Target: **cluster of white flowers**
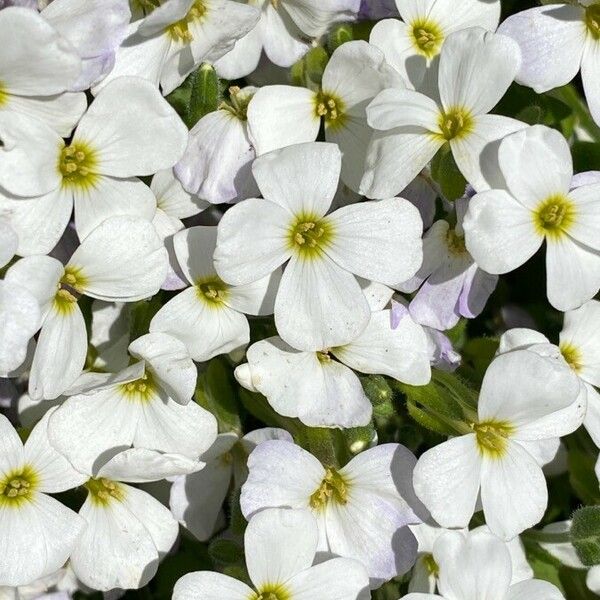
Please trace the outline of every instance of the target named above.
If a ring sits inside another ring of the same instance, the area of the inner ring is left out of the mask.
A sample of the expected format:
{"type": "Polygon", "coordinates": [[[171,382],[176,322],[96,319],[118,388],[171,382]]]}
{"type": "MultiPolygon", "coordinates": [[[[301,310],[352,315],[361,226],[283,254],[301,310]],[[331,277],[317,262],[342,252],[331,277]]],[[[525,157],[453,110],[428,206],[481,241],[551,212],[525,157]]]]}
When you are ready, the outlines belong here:
{"type": "Polygon", "coordinates": [[[577,459],[595,462],[600,434],[600,266],[600,170],[574,174],[572,145],[600,139],[600,0],[580,0],[507,11],[499,0],[283,0],[0,0],[0,407],[0,542],[0,600],[111,591],[110,599],[160,580],[174,600],[436,600],[561,600],[566,590],[531,562],[531,548],[573,572],[586,573],[589,590],[600,591],[600,525],[578,544],[579,518],[572,504],[550,512],[549,477],[565,476],[577,459]],[[555,345],[527,314],[490,325],[466,358],[466,326],[486,311],[498,286],[530,286],[539,306],[564,326],[555,345]],[[582,93],[569,134],[555,123],[501,109],[509,91],[560,102],[544,93],[569,83],[581,70],[582,93]],[[516,273],[503,282],[501,276],[533,262],[544,245],[546,290],[516,273]],[[186,557],[161,579],[159,570],[177,556],[186,557]],[[573,432],[586,452],[560,441],[573,432]]]}

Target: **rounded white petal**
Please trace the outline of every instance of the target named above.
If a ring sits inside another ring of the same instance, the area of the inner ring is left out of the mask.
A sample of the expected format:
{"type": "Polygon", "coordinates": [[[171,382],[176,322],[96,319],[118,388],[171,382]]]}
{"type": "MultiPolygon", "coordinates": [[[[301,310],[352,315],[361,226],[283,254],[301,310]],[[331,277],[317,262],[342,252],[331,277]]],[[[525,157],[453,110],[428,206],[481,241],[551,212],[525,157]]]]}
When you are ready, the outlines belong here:
{"type": "Polygon", "coordinates": [[[58,397],[75,381],[84,367],[88,344],[86,326],[81,310],[78,305],[73,305],[67,312],[53,306],[49,311],[44,321],[39,337],[31,369],[29,384],[29,394],[35,400],[50,400],[58,397]]]}
{"type": "Polygon", "coordinates": [[[156,211],[156,200],[150,188],[137,178],[119,179],[103,176],[99,176],[91,188],[74,188],[73,192],[75,216],[75,226],[79,239],[82,240],[104,221],[110,217],[127,215],[152,220],[156,211]]]}
{"type": "Polygon", "coordinates": [[[121,501],[111,501],[108,505],[96,504],[89,495],[79,513],[88,524],[79,539],[78,543],[70,558],[70,563],[77,578],[88,587],[101,591],[107,591],[115,588],[128,589],[137,589],[144,586],[155,574],[158,566],[159,554],[150,532],[138,518],[121,501]]]}
{"type": "Polygon", "coordinates": [[[432,132],[439,132],[440,109],[434,100],[423,94],[407,89],[392,88],[384,90],[377,95],[367,108],[368,122],[371,127],[378,130],[388,130],[400,127],[417,127],[432,132]]]}
{"type": "Polygon", "coordinates": [[[47,411],[31,432],[24,446],[24,461],[34,469],[39,479],[37,485],[39,490],[46,493],[58,493],[81,485],[88,479],[87,475],[77,472],[66,458],[53,447],[49,439],[48,429],[50,416],[55,413],[58,407],[54,407],[47,411]]]}
{"type": "Polygon", "coordinates": [[[456,532],[447,532],[438,538],[434,546],[434,557],[440,568],[439,588],[446,598],[476,598],[495,597],[504,598],[510,584],[511,576],[511,565],[510,556],[505,544],[489,532],[479,530],[468,533],[456,532]]]}
{"type": "Polygon", "coordinates": [[[242,285],[256,281],[273,272],[289,258],[290,252],[287,247],[289,234],[290,216],[286,210],[274,202],[260,199],[249,199],[234,206],[226,212],[219,223],[216,249],[214,253],[214,265],[221,278],[228,283],[235,285],[242,285]]]}
{"type": "Polygon", "coordinates": [[[152,319],[150,329],[153,333],[163,332],[175,338],[183,343],[192,359],[198,361],[206,361],[217,355],[229,352],[242,347],[249,342],[250,337],[249,326],[246,316],[222,304],[213,307],[210,302],[202,299],[202,292],[195,286],[183,291],[173,298],[162,307],[152,319]]]}
{"type": "Polygon", "coordinates": [[[365,195],[369,198],[389,198],[399,193],[411,183],[418,174],[434,156],[443,144],[442,140],[432,136],[428,131],[423,129],[416,132],[399,128],[388,132],[377,132],[372,139],[367,152],[365,171],[360,187],[360,193],[365,195]]]}
{"type": "Polygon", "coordinates": [[[3,51],[0,60],[0,71],[3,84],[11,94],[26,96],[47,96],[66,91],[78,76],[81,68],[81,61],[74,47],[64,38],[43,18],[36,12],[23,8],[9,7],[0,12],[0,37],[3,41],[3,51]]]}
{"type": "Polygon", "coordinates": [[[253,174],[264,198],[278,204],[286,210],[295,220],[302,215],[308,215],[313,218],[320,218],[328,211],[338,187],[341,164],[341,152],[335,144],[323,142],[313,142],[294,145],[271,152],[258,158],[253,164],[253,174]]]}
{"type": "Polygon", "coordinates": [[[323,563],[314,566],[298,574],[286,583],[285,589],[289,590],[294,600],[311,600],[317,597],[321,600],[365,600],[371,597],[369,590],[369,580],[365,568],[361,562],[346,558],[334,558],[323,563]]]}
{"type": "Polygon", "coordinates": [[[532,213],[504,190],[490,190],[476,194],[469,202],[469,206],[463,224],[467,249],[479,267],[489,273],[500,274],[514,270],[532,257],[542,244],[544,238],[536,231],[532,213]]]}
{"type": "Polygon", "coordinates": [[[499,163],[510,193],[522,204],[532,210],[536,209],[540,203],[551,197],[565,195],[569,191],[573,174],[572,160],[568,143],[558,131],[541,125],[536,125],[509,135],[501,142],[499,150],[499,163]]]}
{"type": "Polygon", "coordinates": [[[152,224],[143,218],[130,216],[110,217],[89,234],[72,256],[68,266],[81,270],[84,280],[82,292],[94,298],[117,301],[134,301],[151,296],[158,291],[166,276],[168,264],[168,255],[152,224]]]}
{"type": "Polygon", "coordinates": [[[516,40],[520,47],[522,55],[522,62],[516,80],[520,84],[532,87],[538,94],[566,84],[573,79],[579,70],[585,44],[586,32],[582,7],[554,4],[552,5],[532,8],[510,16],[499,26],[499,32],[516,40]]]}
{"type": "Polygon", "coordinates": [[[453,139],[450,143],[455,161],[463,175],[476,191],[500,188],[505,188],[504,172],[498,168],[498,149],[503,138],[508,135],[527,127],[525,123],[511,118],[498,115],[486,115],[475,116],[473,131],[463,137],[453,139]]]}
{"type": "Polygon", "coordinates": [[[310,497],[319,487],[325,475],[325,469],[315,457],[295,444],[280,439],[261,443],[253,450],[248,460],[249,476],[242,488],[240,501],[243,514],[248,518],[264,508],[273,507],[308,508],[310,497]]]}
{"type": "Polygon", "coordinates": [[[176,477],[171,487],[169,505],[174,517],[200,541],[205,541],[211,538],[215,530],[218,518],[232,480],[232,466],[220,457],[207,462],[206,466],[199,471],[184,476],[176,477]]]}
{"type": "Polygon", "coordinates": [[[333,230],[332,243],[325,250],[329,257],[345,270],[366,279],[392,286],[409,279],[416,273],[423,261],[421,236],[423,231],[423,224],[418,210],[406,200],[399,198],[395,198],[376,202],[356,204],[340,208],[327,217],[327,222],[331,223],[333,230]]]}
{"type": "Polygon", "coordinates": [[[258,90],[250,102],[248,109],[248,134],[258,156],[269,152],[295,144],[314,141],[319,131],[321,119],[316,110],[316,95],[314,91],[301,87],[279,85],[265,86],[258,90]]]}
{"type": "Polygon", "coordinates": [[[370,313],[368,304],[354,276],[325,255],[313,259],[292,258],[285,269],[275,303],[275,322],[279,335],[293,347],[303,350],[320,350],[345,344],[356,338],[367,326],[370,313]]]}
{"type": "Polygon", "coordinates": [[[181,219],[196,215],[209,206],[209,203],[185,191],[179,181],[175,176],[172,169],[166,169],[157,172],[153,178],[150,187],[156,197],[156,201],[157,207],[164,211],[169,216],[181,219]]]}
{"type": "Polygon", "coordinates": [[[203,571],[201,572],[195,572],[186,574],[177,581],[173,590],[173,600],[197,600],[201,598],[204,600],[247,600],[252,597],[255,592],[245,584],[229,576],[213,572],[203,571]]]}
{"type": "Polygon", "coordinates": [[[505,540],[510,540],[526,529],[535,525],[541,520],[547,507],[548,495],[545,478],[541,468],[532,456],[516,442],[509,441],[502,457],[482,460],[481,477],[481,498],[487,525],[494,534],[505,540]]]}
{"type": "Polygon", "coordinates": [[[586,246],[567,235],[555,240],[548,240],[546,252],[547,292],[548,299],[555,308],[562,311],[573,310],[592,298],[600,288],[600,251],[586,246]]]}
{"type": "Polygon", "coordinates": [[[258,590],[267,585],[283,584],[311,566],[315,557],[319,535],[317,521],[309,510],[295,510],[284,508],[271,508],[259,512],[251,518],[245,533],[244,542],[249,577],[258,590]]]}
{"type": "Polygon", "coordinates": [[[61,180],[60,172],[57,168],[57,161],[63,143],[59,135],[41,121],[9,111],[0,111],[0,139],[2,143],[0,147],[0,187],[12,194],[20,196],[39,196],[55,190],[60,184],[61,180]]]}
{"type": "Polygon", "coordinates": [[[0,473],[4,476],[14,470],[22,466],[24,462],[24,456],[23,445],[19,436],[15,429],[11,424],[7,417],[0,413],[0,473]]]}
{"type": "Polygon", "coordinates": [[[478,27],[473,27],[451,34],[444,43],[440,58],[439,75],[440,100],[447,111],[457,107],[468,111],[474,115],[486,114],[499,102],[518,72],[521,64],[521,54],[518,44],[509,37],[488,32],[478,27]]]}
{"type": "Polygon", "coordinates": [[[524,581],[511,586],[506,597],[507,600],[563,600],[564,596],[555,585],[546,581],[535,579],[528,581],[524,581]]]}
{"type": "Polygon", "coordinates": [[[127,448],[132,444],[140,414],[140,407],[124,398],[119,389],[110,388],[90,395],[83,394],[69,397],[51,417],[48,426],[48,434],[51,445],[67,458],[76,469],[89,474],[96,473],[109,452],[119,448],[127,448]]]}
{"type": "Polygon", "coordinates": [[[431,513],[432,517],[443,527],[467,527],[474,512],[479,491],[482,460],[474,434],[467,434],[447,441],[425,452],[419,459],[414,471],[413,481],[416,494],[431,513]]]}
{"type": "Polygon", "coordinates": [[[577,374],[585,381],[594,385],[600,385],[600,301],[590,300],[577,309],[565,313],[563,328],[560,334],[560,344],[569,344],[576,348],[581,355],[582,366],[577,374]]]}
{"type": "Polygon", "coordinates": [[[16,283],[0,279],[0,377],[5,377],[20,366],[26,359],[29,341],[39,328],[41,323],[41,311],[37,300],[27,289],[16,283]]]}
{"type": "Polygon", "coordinates": [[[428,340],[423,328],[412,320],[409,314],[404,316],[397,327],[393,329],[391,323],[391,310],[373,312],[366,329],[355,340],[344,346],[335,348],[331,351],[343,362],[352,368],[364,373],[384,374],[411,385],[424,385],[429,382],[431,375],[428,340]]]}
{"type": "Polygon", "coordinates": [[[534,352],[526,350],[516,350],[495,358],[488,368],[482,383],[478,408],[479,420],[507,422],[516,429],[513,434],[517,439],[532,440],[560,437],[575,430],[581,423],[585,407],[581,405],[577,414],[566,420],[563,410],[574,404],[578,398],[580,386],[578,379],[571,369],[557,360],[541,356],[534,352]]]}
{"type": "Polygon", "coordinates": [[[83,142],[91,146],[98,154],[98,173],[117,177],[129,177],[135,175],[151,175],[161,169],[172,167],[183,154],[187,144],[188,132],[181,119],[151,83],[140,78],[122,77],[107,84],[98,95],[82,119],[75,133],[74,142],[83,142]],[[127,103],[122,102],[127,97],[127,103]]]}
{"type": "Polygon", "coordinates": [[[572,190],[567,197],[575,204],[576,217],[574,221],[568,229],[569,235],[582,245],[592,248],[597,251],[600,251],[600,243],[599,239],[600,231],[597,224],[600,220],[600,183],[592,185],[584,185],[572,190]]]}
{"type": "Polygon", "coordinates": [[[171,336],[161,333],[150,333],[136,339],[130,344],[128,349],[131,355],[144,361],[155,376],[158,384],[170,398],[180,404],[187,404],[192,398],[196,386],[197,370],[183,343],[171,336]]]}
{"type": "Polygon", "coordinates": [[[0,580],[4,585],[13,586],[27,585],[39,578],[49,575],[63,566],[70,556],[85,525],[82,519],[75,513],[53,498],[42,493],[34,493],[31,500],[20,505],[17,509],[4,505],[0,509],[0,543],[3,548],[10,549],[10,553],[5,552],[0,562],[0,580]]]}
{"type": "Polygon", "coordinates": [[[40,255],[49,253],[56,246],[64,232],[71,217],[73,206],[73,194],[68,188],[59,187],[41,196],[25,199],[6,196],[0,192],[0,218],[5,218],[18,235],[18,244],[17,253],[21,256],[40,255]]]}
{"type": "Polygon", "coordinates": [[[157,397],[142,406],[141,416],[132,445],[143,448],[151,448],[162,452],[178,454],[197,460],[199,456],[209,449],[217,437],[217,422],[212,414],[198,405],[193,401],[185,405],[178,404],[170,399],[166,401],[157,397]]]}

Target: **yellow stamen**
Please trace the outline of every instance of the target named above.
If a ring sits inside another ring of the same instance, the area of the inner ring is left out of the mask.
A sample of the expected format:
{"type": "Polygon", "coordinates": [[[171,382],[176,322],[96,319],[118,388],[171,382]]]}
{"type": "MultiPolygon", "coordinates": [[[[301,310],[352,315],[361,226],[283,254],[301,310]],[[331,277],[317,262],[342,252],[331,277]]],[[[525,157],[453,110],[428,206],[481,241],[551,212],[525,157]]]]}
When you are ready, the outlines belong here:
{"type": "Polygon", "coordinates": [[[540,235],[544,235],[552,239],[557,239],[565,235],[574,222],[576,214],[575,206],[568,197],[558,195],[549,198],[539,204],[534,213],[534,221],[536,229],[540,235]]]}
{"type": "Polygon", "coordinates": [[[438,125],[441,131],[441,136],[444,140],[449,141],[453,139],[458,139],[467,135],[473,131],[473,119],[469,111],[463,108],[455,107],[445,112],[441,113],[438,121],[438,125]]]}
{"type": "Polygon", "coordinates": [[[505,454],[510,436],[514,433],[514,428],[509,422],[490,420],[478,423],[472,423],[471,427],[475,433],[478,447],[481,454],[489,458],[497,459],[502,458],[505,454]]]}
{"type": "Polygon", "coordinates": [[[84,485],[90,495],[91,500],[96,504],[105,506],[114,501],[123,501],[125,497],[125,490],[119,483],[106,478],[93,478],[87,481],[84,485]]]}
{"type": "Polygon", "coordinates": [[[62,148],[58,161],[58,170],[62,177],[62,185],[66,187],[77,187],[85,189],[92,187],[96,184],[98,177],[96,171],[98,164],[97,153],[88,145],[82,142],[75,142],[69,146],[62,148]]]}
{"type": "Polygon", "coordinates": [[[311,495],[309,503],[312,508],[316,510],[323,510],[329,502],[334,502],[340,504],[346,504],[348,499],[348,483],[333,467],[327,467],[325,476],[318,489],[311,495]]]}
{"type": "Polygon", "coordinates": [[[31,500],[33,493],[37,486],[39,477],[30,465],[26,465],[8,473],[4,478],[0,479],[0,506],[7,506],[16,507],[27,501],[31,500]]]}
{"type": "Polygon", "coordinates": [[[431,59],[438,55],[441,49],[442,44],[444,40],[444,35],[440,26],[430,20],[424,19],[420,19],[411,23],[411,32],[414,46],[418,53],[427,58],[431,59]]]}

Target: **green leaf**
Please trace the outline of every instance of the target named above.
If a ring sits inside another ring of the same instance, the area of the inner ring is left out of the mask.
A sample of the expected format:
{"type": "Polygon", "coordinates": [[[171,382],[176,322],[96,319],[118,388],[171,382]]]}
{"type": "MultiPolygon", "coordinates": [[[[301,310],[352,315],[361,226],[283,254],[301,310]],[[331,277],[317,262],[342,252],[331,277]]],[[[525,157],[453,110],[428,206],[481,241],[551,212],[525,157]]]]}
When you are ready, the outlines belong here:
{"type": "Polygon", "coordinates": [[[199,375],[194,398],[198,404],[216,416],[219,426],[219,432],[234,432],[241,435],[242,430],[234,382],[231,367],[224,358],[215,358],[210,361],[204,372],[199,375]]]}
{"type": "Polygon", "coordinates": [[[562,592],[563,590],[559,574],[561,563],[535,542],[522,537],[521,540],[525,549],[527,559],[534,572],[534,578],[547,581],[557,586],[562,592]]]}
{"type": "Polygon", "coordinates": [[[322,46],[318,46],[313,48],[305,55],[304,59],[306,67],[305,74],[308,80],[316,84],[321,84],[323,74],[326,66],[329,60],[329,56],[326,50],[322,46]]]}
{"type": "Polygon", "coordinates": [[[158,293],[149,300],[143,300],[135,302],[131,307],[130,312],[130,340],[132,341],[148,333],[151,320],[161,307],[164,302],[162,293],[158,293]]]}
{"type": "Polygon", "coordinates": [[[203,63],[190,77],[190,87],[191,91],[189,105],[185,121],[190,129],[205,115],[216,110],[221,100],[221,92],[219,79],[213,66],[207,63],[203,63]]]}
{"type": "Polygon", "coordinates": [[[579,509],[573,515],[573,520],[571,530],[571,539],[579,558],[584,565],[589,566],[600,564],[600,506],[592,506],[579,509]]]}
{"type": "Polygon", "coordinates": [[[600,504],[600,490],[598,484],[598,480],[595,473],[595,466],[597,458],[597,451],[584,449],[580,444],[574,445],[574,436],[569,436],[567,443],[568,452],[567,456],[569,473],[569,480],[570,486],[578,498],[584,503],[588,505],[600,504]]]}
{"type": "Polygon", "coordinates": [[[458,199],[464,195],[467,183],[457,166],[452,153],[447,143],[436,155],[433,160],[431,166],[431,173],[433,178],[439,185],[443,194],[447,199],[452,201],[458,199]]]}

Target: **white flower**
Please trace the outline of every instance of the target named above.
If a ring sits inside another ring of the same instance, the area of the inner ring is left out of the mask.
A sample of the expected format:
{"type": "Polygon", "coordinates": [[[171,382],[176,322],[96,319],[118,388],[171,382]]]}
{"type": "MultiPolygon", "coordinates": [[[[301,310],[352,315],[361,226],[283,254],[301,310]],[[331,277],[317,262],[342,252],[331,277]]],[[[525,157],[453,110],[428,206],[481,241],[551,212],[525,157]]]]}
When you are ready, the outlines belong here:
{"type": "Polygon", "coordinates": [[[396,328],[392,328],[390,309],[372,312],[367,328],[351,343],[315,352],[296,351],[276,336],[256,342],[247,351],[247,364],[236,367],[235,376],[243,386],[263,394],[278,413],[290,417],[297,417],[309,427],[354,427],[367,425],[371,419],[372,407],[354,370],[364,373],[383,374],[412,385],[425,385],[431,378],[428,339],[423,329],[407,313],[396,328]]]}
{"type": "Polygon", "coordinates": [[[325,467],[312,455],[298,446],[284,441],[267,441],[258,445],[248,459],[249,476],[242,489],[241,508],[247,519],[268,507],[287,507],[312,510],[319,523],[319,551],[356,559],[365,565],[370,578],[371,587],[378,587],[385,581],[405,572],[414,564],[417,552],[417,543],[407,525],[421,522],[420,514],[426,516],[426,512],[415,497],[412,485],[412,472],[417,459],[404,447],[397,444],[386,444],[369,449],[356,456],[343,468],[325,467]]]}
{"type": "Polygon", "coordinates": [[[0,37],[3,41],[2,58],[0,66],[0,133],[5,119],[10,119],[14,113],[43,121],[62,135],[68,136],[86,108],[85,94],[67,93],[79,75],[82,65],[75,48],[36,12],[26,8],[9,7],[0,11],[0,37]]]}
{"type": "Polygon", "coordinates": [[[81,294],[104,300],[133,301],[148,297],[157,292],[166,274],[167,254],[151,224],[143,219],[131,217],[114,217],[105,221],[90,234],[77,249],[65,267],[55,259],[45,256],[30,256],[19,261],[8,270],[5,281],[18,284],[27,290],[38,300],[42,314],[42,326],[30,374],[29,391],[33,399],[54,399],[73,383],[83,368],[87,351],[87,337],[85,321],[77,302],[81,294]]]}
{"type": "Polygon", "coordinates": [[[201,457],[206,464],[201,470],[174,478],[170,491],[169,506],[175,518],[199,540],[206,541],[212,537],[223,516],[222,507],[233,481],[233,487],[237,491],[246,479],[247,475],[246,461],[248,456],[259,443],[268,440],[278,439],[293,442],[292,437],[286,430],[275,428],[263,428],[252,431],[240,439],[238,435],[232,432],[219,434],[215,442],[201,457]]]}
{"type": "Polygon", "coordinates": [[[119,215],[134,215],[152,219],[157,206],[151,190],[134,175],[151,175],[160,169],[171,167],[183,154],[187,141],[187,131],[181,119],[151,84],[139,78],[120,78],[109,85],[97,97],[81,120],[68,146],[49,130],[42,130],[41,125],[27,134],[35,137],[35,147],[29,150],[35,161],[44,164],[43,178],[22,169],[8,173],[13,165],[0,166],[0,185],[4,185],[2,176],[10,177],[11,193],[39,197],[31,198],[12,198],[0,196],[0,215],[4,214],[19,236],[19,255],[45,254],[55,246],[66,227],[74,207],[75,227],[81,241],[97,226],[108,217],[119,215]],[[31,190],[30,176],[37,179],[37,193],[31,190]]]}
{"type": "Polygon", "coordinates": [[[189,573],[178,580],[173,591],[173,600],[221,599],[236,600],[262,599],[267,600],[277,599],[296,600],[317,597],[321,600],[365,600],[370,597],[368,590],[368,579],[363,566],[357,561],[344,558],[337,558],[312,566],[316,555],[319,534],[315,518],[307,510],[269,509],[254,516],[247,527],[244,538],[246,562],[249,577],[256,591],[244,583],[220,573],[205,571],[189,573]]]}
{"type": "Polygon", "coordinates": [[[548,496],[546,482],[540,465],[547,461],[546,453],[549,442],[556,453],[558,438],[578,429],[585,413],[585,403],[579,396],[579,381],[563,362],[524,349],[497,356],[488,368],[482,383],[477,413],[470,424],[465,424],[465,433],[426,451],[420,458],[414,473],[415,491],[437,522],[444,527],[466,527],[474,512],[479,494],[487,524],[493,533],[504,539],[509,540],[540,521],[546,508],[548,496]]]}
{"type": "Polygon", "coordinates": [[[530,579],[515,583],[512,579],[511,557],[507,546],[498,538],[484,530],[479,529],[471,532],[447,532],[435,542],[433,556],[440,569],[439,585],[440,595],[424,593],[408,593],[403,600],[479,600],[483,598],[493,598],[497,600],[564,600],[563,594],[552,584],[542,580],[530,579]]]}
{"type": "Polygon", "coordinates": [[[400,291],[411,293],[418,290],[409,305],[410,314],[418,323],[440,330],[450,329],[456,325],[461,317],[474,318],[482,312],[489,297],[495,288],[498,280],[498,275],[491,275],[480,269],[466,249],[462,221],[469,202],[465,199],[455,200],[457,224],[453,227],[445,220],[436,221],[426,233],[423,242],[424,261],[416,276],[397,287],[400,291]]]}
{"type": "Polygon", "coordinates": [[[14,256],[18,247],[18,237],[16,233],[6,221],[0,220],[0,268],[1,268],[8,264],[14,256]]]}
{"type": "Polygon", "coordinates": [[[407,201],[399,198],[347,206],[327,215],[337,188],[341,163],[340,152],[336,145],[324,143],[296,144],[260,157],[253,163],[253,174],[265,199],[248,199],[228,210],[220,221],[214,258],[216,271],[224,281],[233,285],[254,283],[287,263],[275,301],[275,322],[280,336],[290,345],[301,350],[320,350],[346,344],[358,336],[367,326],[370,316],[369,305],[354,275],[389,285],[406,280],[416,272],[422,260],[421,238],[422,223],[417,210],[407,201]]]}
{"type": "MultiPolygon", "coordinates": [[[[409,586],[409,592],[434,593],[440,576],[440,567],[437,563],[433,553],[439,539],[452,540],[452,537],[444,538],[445,533],[449,531],[434,524],[424,523],[408,526],[417,539],[419,554],[413,570],[409,586]]],[[[519,537],[504,543],[508,551],[512,566],[511,585],[533,578],[533,571],[527,560],[525,549],[519,537]]],[[[485,525],[475,529],[470,533],[466,530],[462,532],[467,537],[477,532],[483,532],[490,533],[489,528],[485,525]]],[[[440,544],[445,544],[444,540],[440,544]]]]}
{"type": "Polygon", "coordinates": [[[398,71],[413,88],[422,91],[427,88],[427,74],[434,78],[436,61],[447,37],[454,32],[475,26],[494,31],[498,25],[501,5],[500,0],[463,0],[458,3],[453,0],[396,0],[396,5],[403,20],[387,19],[378,22],[372,30],[369,42],[384,51],[387,62],[398,71]]]}
{"type": "Polygon", "coordinates": [[[171,476],[192,471],[197,467],[197,463],[180,455],[164,454],[141,448],[134,448],[118,453],[109,460],[98,458],[93,472],[85,474],[90,477],[84,485],[89,495],[78,513],[88,523],[71,555],[70,563],[76,576],[84,584],[96,590],[105,591],[115,588],[136,589],[147,584],[155,574],[160,560],[172,547],[178,535],[178,526],[169,510],[145,491],[126,484],[155,481],[171,476]]]}
{"type": "Polygon", "coordinates": [[[386,64],[383,54],[376,48],[363,41],[353,41],[342,45],[334,51],[323,73],[321,89],[316,91],[302,87],[277,85],[262,87],[253,97],[248,107],[249,134],[258,155],[293,144],[316,140],[323,120],[326,141],[338,144],[343,156],[341,177],[343,182],[357,192],[363,174],[367,148],[372,132],[367,123],[366,106],[381,90],[394,87],[404,88],[404,81],[386,64]]]}
{"type": "Polygon", "coordinates": [[[181,84],[188,75],[203,62],[213,62],[228,52],[237,40],[250,31],[258,21],[260,12],[257,8],[229,0],[166,0],[159,5],[146,17],[130,24],[127,38],[117,51],[114,67],[105,79],[93,88],[94,95],[106,84],[116,78],[126,75],[133,75],[145,78],[157,86],[161,86],[163,94],[168,94],[181,84]]]}
{"type": "Polygon", "coordinates": [[[41,325],[41,311],[37,298],[24,287],[12,281],[0,280],[0,377],[8,377],[25,361],[30,340],[39,329],[41,325]]]}
{"type": "Polygon", "coordinates": [[[233,351],[248,343],[250,338],[250,330],[246,314],[263,315],[272,314],[275,295],[280,276],[279,269],[260,279],[244,285],[234,286],[224,283],[218,275],[213,264],[213,258],[217,237],[217,227],[198,227],[187,229],[176,234],[173,241],[178,263],[191,287],[178,294],[161,308],[151,321],[150,332],[165,332],[181,340],[187,347],[191,357],[197,361],[205,361],[217,355],[233,351]]]}
{"type": "Polygon", "coordinates": [[[82,68],[79,77],[69,86],[69,90],[78,91],[85,90],[103,78],[113,67],[116,52],[126,36],[131,14],[128,0],[105,0],[100,4],[86,0],[53,0],[40,14],[67,40],[74,46],[82,60],[82,68]]]}
{"type": "Polygon", "coordinates": [[[47,494],[58,493],[77,486],[85,481],[85,477],[78,473],[49,445],[46,433],[49,412],[31,432],[24,446],[16,432],[4,416],[0,415],[0,545],[4,549],[0,566],[0,581],[3,585],[16,586],[25,585],[52,573],[62,566],[69,557],[84,526],[83,520],[75,513],[47,494]]]}
{"type": "Polygon", "coordinates": [[[192,129],[185,154],[175,167],[174,172],[186,190],[214,204],[233,201],[256,195],[257,189],[251,171],[251,164],[257,154],[248,136],[247,107],[256,90],[252,87],[239,88],[230,86],[229,91],[230,96],[229,101],[222,101],[217,110],[209,113],[200,119],[192,129]]]}
{"type": "Polygon", "coordinates": [[[567,5],[558,3],[533,8],[510,16],[500,26],[499,31],[515,39],[521,48],[523,61],[516,79],[518,83],[532,87],[538,94],[566,84],[574,78],[580,70],[586,97],[590,110],[596,122],[600,123],[600,78],[598,74],[600,67],[600,5],[594,0],[567,5]]]}
{"type": "Polygon", "coordinates": [[[444,145],[449,144],[455,161],[465,178],[476,190],[489,189],[497,177],[497,165],[482,164],[482,158],[489,154],[494,142],[515,131],[524,128],[525,124],[510,118],[488,114],[500,100],[512,82],[520,64],[519,46],[510,38],[488,32],[478,26],[451,34],[444,43],[439,62],[438,85],[434,97],[410,90],[392,89],[381,92],[367,108],[368,124],[379,132],[374,136],[367,154],[367,169],[360,187],[360,192],[372,198],[389,197],[406,187],[444,145]]]}
{"type": "Polygon", "coordinates": [[[477,194],[471,199],[463,224],[467,249],[481,268],[490,273],[500,274],[509,272],[524,264],[546,241],[547,296],[554,307],[564,311],[576,308],[594,296],[600,287],[600,228],[597,223],[600,212],[599,184],[584,185],[570,190],[573,168],[568,144],[561,134],[549,128],[539,125],[510,135],[501,142],[498,155],[500,171],[505,183],[491,190],[477,194]]]}
{"type": "Polygon", "coordinates": [[[131,304],[120,302],[116,303],[99,300],[93,300],[91,308],[91,322],[89,343],[94,349],[93,361],[90,366],[93,370],[103,372],[116,372],[125,369],[129,363],[129,356],[127,351],[130,339],[131,316],[130,312],[131,304]]]}
{"type": "Polygon", "coordinates": [[[163,241],[169,253],[169,260],[170,264],[167,276],[161,287],[166,290],[176,290],[186,287],[186,282],[179,268],[173,247],[173,235],[185,227],[181,219],[189,218],[198,214],[211,205],[207,201],[187,192],[175,176],[172,169],[166,169],[158,172],[154,175],[150,187],[156,198],[156,211],[152,221],[159,236],[163,241]]]}
{"type": "Polygon", "coordinates": [[[130,346],[131,353],[141,359],[118,374],[85,373],[74,385],[76,394],[67,399],[53,416],[49,424],[49,435],[52,445],[80,471],[92,472],[95,459],[114,449],[132,446],[179,454],[196,459],[212,445],[217,436],[217,425],[214,416],[190,400],[196,384],[196,369],[181,342],[163,334],[149,334],[134,341],[130,346]]]}
{"type": "Polygon", "coordinates": [[[276,65],[283,67],[290,67],[304,55],[311,47],[311,38],[323,36],[332,22],[352,20],[358,11],[361,0],[248,0],[261,8],[260,19],[256,25],[247,35],[236,42],[232,50],[216,62],[215,66],[220,77],[231,80],[240,78],[250,74],[257,68],[263,50],[268,59],[276,65]]]}
{"type": "Polygon", "coordinates": [[[594,386],[600,386],[600,302],[592,300],[575,310],[566,312],[564,316],[564,325],[560,335],[559,347],[555,346],[542,334],[533,330],[521,328],[508,330],[500,339],[499,353],[503,353],[523,348],[546,355],[554,349],[556,356],[562,356],[571,369],[579,377],[582,387],[581,396],[587,399],[587,407],[583,424],[597,446],[600,447],[600,395],[594,386]]]}

